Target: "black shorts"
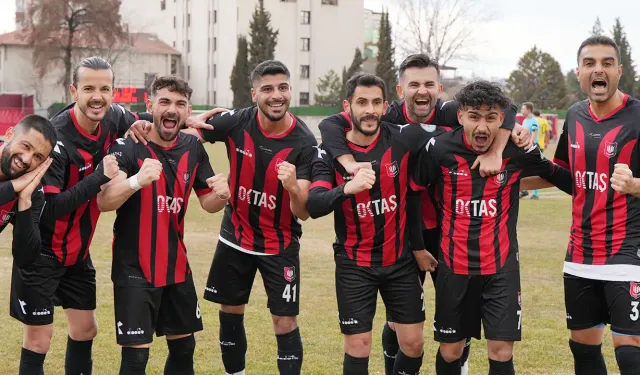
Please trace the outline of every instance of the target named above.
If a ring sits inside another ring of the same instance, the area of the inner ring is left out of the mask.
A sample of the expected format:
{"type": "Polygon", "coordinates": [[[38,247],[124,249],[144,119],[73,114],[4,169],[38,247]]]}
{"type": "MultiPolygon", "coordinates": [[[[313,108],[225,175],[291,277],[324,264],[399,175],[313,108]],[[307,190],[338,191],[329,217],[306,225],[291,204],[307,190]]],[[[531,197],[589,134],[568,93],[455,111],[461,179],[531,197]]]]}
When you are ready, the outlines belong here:
{"type": "Polygon", "coordinates": [[[90,256],[72,266],[65,267],[56,260],[41,254],[35,262],[23,268],[13,265],[12,274],[10,309],[10,315],[25,324],[34,326],[52,324],[53,320],[54,306],[61,306],[65,309],[96,310],[96,274],[90,256]]]}
{"type": "Polygon", "coordinates": [[[260,271],[268,298],[267,306],[272,314],[278,316],[297,316],[299,312],[300,282],[300,264],[298,252],[294,254],[262,255],[249,254],[235,249],[219,241],[214,255],[205,290],[204,299],[216,303],[232,306],[248,304],[256,272],[260,271]]]}
{"type": "Polygon", "coordinates": [[[582,278],[565,273],[564,278],[566,317],[568,330],[581,330],[591,328],[603,324],[611,324],[611,332],[624,335],[640,336],[640,282],[629,282],[607,281],[582,278]]]}
{"type": "Polygon", "coordinates": [[[424,294],[419,278],[419,270],[414,258],[410,256],[394,265],[386,267],[362,267],[357,265],[343,254],[338,253],[334,256],[336,264],[335,277],[340,326],[342,334],[349,335],[363,333],[371,331],[376,309],[377,297],[379,291],[386,308],[386,317],[387,321],[403,324],[414,324],[424,322],[425,316],[424,294]]]}
{"type": "MultiPolygon", "coordinates": [[[[425,245],[426,250],[437,260],[439,259],[439,254],[441,235],[441,228],[436,228],[432,229],[426,229],[422,231],[423,237],[423,241],[425,245]]],[[[427,271],[419,271],[422,285],[423,285],[426,279],[427,271]]],[[[437,266],[435,271],[430,273],[431,278],[434,285],[437,279],[437,270],[438,270],[437,266]]]]}
{"type": "Polygon", "coordinates": [[[514,271],[482,276],[457,275],[447,269],[441,269],[438,274],[438,279],[436,283],[436,309],[434,325],[434,337],[436,341],[446,343],[455,343],[466,339],[470,337],[481,338],[481,322],[484,329],[485,338],[489,340],[512,341],[521,341],[521,322],[522,315],[519,271],[514,271]]]}
{"type": "Polygon", "coordinates": [[[181,335],[201,331],[203,327],[197,295],[192,277],[190,276],[182,283],[168,285],[163,287],[120,285],[114,285],[114,302],[117,344],[125,346],[148,344],[152,342],[154,331],[158,337],[168,335],[181,335]]]}

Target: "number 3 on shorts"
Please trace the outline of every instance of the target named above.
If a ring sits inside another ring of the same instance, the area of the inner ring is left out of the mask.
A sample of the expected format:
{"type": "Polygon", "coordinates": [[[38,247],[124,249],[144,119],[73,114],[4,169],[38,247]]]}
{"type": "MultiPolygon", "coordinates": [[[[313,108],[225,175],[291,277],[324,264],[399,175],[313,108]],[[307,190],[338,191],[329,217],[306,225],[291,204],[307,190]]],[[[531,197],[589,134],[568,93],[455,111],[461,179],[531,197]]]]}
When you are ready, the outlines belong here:
{"type": "Polygon", "coordinates": [[[636,301],[632,301],[631,304],[631,312],[630,317],[632,321],[636,321],[639,319],[640,315],[639,307],[640,303],[640,302],[636,301]]]}
{"type": "Polygon", "coordinates": [[[292,287],[291,284],[287,284],[282,295],[282,298],[286,300],[287,303],[291,302],[291,298],[292,299],[294,300],[292,302],[296,303],[296,292],[297,286],[295,283],[292,287]]]}

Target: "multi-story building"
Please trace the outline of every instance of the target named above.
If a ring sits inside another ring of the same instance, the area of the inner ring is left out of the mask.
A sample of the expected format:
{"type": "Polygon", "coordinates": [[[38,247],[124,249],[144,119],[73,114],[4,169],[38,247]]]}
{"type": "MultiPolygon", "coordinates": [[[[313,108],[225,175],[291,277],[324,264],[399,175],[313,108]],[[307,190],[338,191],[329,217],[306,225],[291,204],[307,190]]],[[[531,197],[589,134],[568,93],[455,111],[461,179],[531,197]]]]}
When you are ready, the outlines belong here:
{"type": "Polygon", "coordinates": [[[382,15],[382,13],[366,9],[364,11],[364,49],[363,53],[365,60],[363,64],[363,69],[368,72],[374,73],[377,64],[378,50],[379,32],[382,15]]]}
{"type": "MultiPolygon", "coordinates": [[[[248,36],[250,22],[258,0],[122,0],[121,14],[130,31],[152,33],[182,53],[182,75],[188,79],[194,90],[193,104],[215,104],[228,107],[232,105],[233,95],[230,86],[230,77],[236,57],[238,36],[248,36]]],[[[350,64],[355,48],[364,48],[364,33],[363,0],[264,0],[265,9],[271,13],[271,26],[279,32],[275,58],[286,64],[291,72],[293,95],[292,106],[313,104],[318,81],[332,69],[338,72],[350,64]]]]}

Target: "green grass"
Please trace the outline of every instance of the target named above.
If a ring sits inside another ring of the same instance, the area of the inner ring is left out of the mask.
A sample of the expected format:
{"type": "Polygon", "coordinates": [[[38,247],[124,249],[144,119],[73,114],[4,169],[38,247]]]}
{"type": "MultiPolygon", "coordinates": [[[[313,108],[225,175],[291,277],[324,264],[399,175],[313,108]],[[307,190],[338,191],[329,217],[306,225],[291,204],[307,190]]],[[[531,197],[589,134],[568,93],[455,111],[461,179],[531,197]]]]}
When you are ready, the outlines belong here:
{"type": "MultiPolygon", "coordinates": [[[[562,266],[567,242],[570,219],[570,198],[555,190],[543,194],[539,201],[522,200],[518,229],[522,267],[523,317],[523,341],[516,344],[515,361],[518,375],[573,375],[565,319],[562,280],[562,266]]],[[[305,222],[301,253],[302,277],[300,323],[305,349],[303,374],[340,374],[343,355],[342,339],[337,322],[337,310],[334,288],[334,267],[331,244],[334,237],[332,217],[305,222]]],[[[94,343],[94,374],[106,375],[119,373],[120,349],[116,344],[110,273],[113,214],[104,214],[100,220],[91,251],[98,274],[98,309],[99,334],[94,343]]],[[[248,339],[247,374],[277,374],[276,359],[276,346],[261,279],[257,276],[245,319],[248,339]]],[[[218,235],[221,213],[211,215],[202,211],[194,197],[187,216],[185,239],[198,293],[202,294],[218,235]]],[[[1,256],[0,273],[5,286],[0,295],[0,303],[5,313],[0,319],[4,339],[0,344],[0,374],[17,374],[22,338],[22,326],[8,315],[11,266],[11,230],[6,230],[0,237],[1,256]]],[[[200,300],[205,330],[197,334],[196,374],[224,374],[218,343],[217,305],[200,300]]],[[[46,363],[46,374],[63,374],[66,339],[66,323],[62,309],[56,309],[54,338],[46,363]]],[[[433,287],[429,281],[425,289],[428,316],[425,332],[425,358],[422,374],[434,374],[434,356],[437,347],[432,338],[431,319],[433,312],[433,287]]],[[[379,300],[370,365],[370,374],[384,374],[380,337],[385,308],[379,300]]],[[[162,337],[153,343],[147,374],[162,374],[167,346],[162,337]]],[[[487,374],[486,341],[474,341],[472,352],[471,375],[487,374]]],[[[223,145],[208,146],[214,170],[227,173],[228,167],[223,145]]],[[[606,334],[604,350],[610,369],[615,369],[610,333],[606,334]]],[[[550,157],[554,150],[547,150],[550,157]]]]}

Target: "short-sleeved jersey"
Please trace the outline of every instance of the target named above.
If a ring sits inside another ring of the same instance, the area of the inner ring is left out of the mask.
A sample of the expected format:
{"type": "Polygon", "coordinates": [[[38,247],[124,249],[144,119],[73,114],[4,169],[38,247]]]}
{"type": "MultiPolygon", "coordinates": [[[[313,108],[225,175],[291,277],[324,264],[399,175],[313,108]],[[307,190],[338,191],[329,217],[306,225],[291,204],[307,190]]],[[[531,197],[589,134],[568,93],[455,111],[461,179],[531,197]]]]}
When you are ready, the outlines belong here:
{"type": "Polygon", "coordinates": [[[640,101],[625,95],[622,105],[606,116],[598,118],[594,115],[587,100],[574,104],[568,111],[555,155],[555,162],[570,169],[573,179],[572,223],[565,264],[565,272],[580,277],[616,281],[637,281],[640,271],[640,199],[630,195],[623,195],[616,192],[610,187],[610,179],[616,163],[627,164],[635,176],[640,176],[640,152],[638,142],[640,135],[640,101]]]}
{"type": "MultiPolygon", "coordinates": [[[[57,143],[51,155],[54,161],[43,178],[44,194],[55,194],[73,187],[84,178],[90,175],[99,165],[111,145],[117,138],[122,137],[131,125],[137,120],[137,116],[118,105],[112,104],[104,119],[100,122],[96,134],[89,134],[81,128],[77,120],[73,103],[54,116],[51,120],[58,133],[57,143]]],[[[65,266],[70,266],[83,259],[87,256],[98,218],[100,214],[95,197],[70,214],[56,220],[44,220],[39,224],[42,238],[42,252],[56,259],[65,266]]]]}
{"type": "Polygon", "coordinates": [[[197,137],[180,133],[174,145],[166,149],[151,142],[145,146],[130,139],[118,139],[109,152],[116,156],[121,170],[129,176],[137,174],[145,159],[149,158],[161,161],[164,168],[159,180],[133,194],[117,211],[114,227],[112,281],[117,285],[151,285],[157,287],[184,282],[190,271],[184,239],[184,220],[192,189],[199,196],[210,193],[206,180],[214,175],[206,151],[197,137]]]}
{"type": "MultiPolygon", "coordinates": [[[[43,182],[45,194],[55,194],[71,188],[94,171],[100,163],[111,145],[117,138],[122,137],[138,116],[113,103],[104,118],[100,123],[95,134],[89,134],[80,127],[75,112],[74,104],[70,105],[54,116],[51,120],[58,133],[58,141],[51,155],[54,161],[43,178],[43,182]]],[[[95,197],[70,214],[54,221],[44,220],[39,224],[42,237],[42,252],[56,258],[62,265],[69,266],[81,261],[87,256],[98,218],[100,214],[95,197]]]]}
{"type": "MultiPolygon", "coordinates": [[[[341,202],[333,206],[336,237],[333,250],[342,253],[363,267],[390,266],[409,253],[409,226],[407,222],[407,194],[409,189],[410,157],[417,152],[430,138],[444,132],[433,125],[398,125],[382,122],[378,136],[375,141],[366,147],[348,143],[355,160],[359,162],[370,162],[376,175],[376,181],[372,188],[353,195],[345,195],[341,202]]],[[[312,170],[313,178],[308,200],[316,199],[316,194],[344,184],[352,178],[334,158],[320,147],[314,161],[312,170]]],[[[342,113],[325,119],[337,124],[351,121],[348,114],[342,113]]]]}
{"type": "Polygon", "coordinates": [[[541,117],[535,117],[538,121],[539,125],[539,132],[538,143],[541,149],[544,149],[546,146],[546,136],[549,132],[549,130],[550,130],[548,121],[545,118],[541,117]]]}
{"type": "MultiPolygon", "coordinates": [[[[447,130],[451,130],[461,126],[459,122],[457,114],[460,104],[456,101],[444,101],[441,99],[437,99],[432,114],[425,123],[432,124],[447,130]]],[[[336,157],[345,154],[349,152],[344,135],[350,128],[341,128],[333,126],[325,126],[325,123],[321,123],[320,128],[323,140],[323,147],[336,157]]],[[[433,229],[438,227],[438,215],[435,208],[434,196],[436,195],[433,186],[421,193],[421,207],[423,223],[426,229],[433,229]]],[[[387,111],[383,116],[382,120],[390,123],[399,125],[404,124],[415,124],[409,118],[406,103],[403,99],[391,102],[387,111]]],[[[502,127],[510,130],[514,128],[516,111],[514,106],[505,111],[505,118],[502,127]]]]}
{"type": "Polygon", "coordinates": [[[519,180],[527,176],[538,175],[553,181],[553,177],[564,171],[567,183],[569,178],[568,171],[564,170],[545,158],[537,146],[526,151],[509,142],[504,150],[501,172],[495,176],[481,177],[479,171],[469,169],[478,155],[468,144],[464,135],[464,129],[460,127],[430,140],[420,153],[414,175],[415,182],[422,187],[432,182],[438,185],[438,208],[442,213],[442,225],[440,251],[440,267],[445,267],[457,274],[470,275],[489,275],[518,269],[518,246],[516,228],[519,204],[519,180]]]}
{"type": "Polygon", "coordinates": [[[533,132],[537,132],[536,135],[535,140],[534,138],[533,142],[538,144],[540,135],[539,123],[537,119],[533,116],[532,116],[528,118],[525,118],[523,122],[523,126],[527,128],[529,132],[529,133],[533,134],[533,132]]]}
{"type": "Polygon", "coordinates": [[[219,238],[225,244],[241,251],[257,254],[270,255],[299,250],[299,239],[302,234],[301,224],[291,211],[289,194],[277,178],[279,165],[285,161],[296,166],[297,180],[311,180],[311,164],[317,143],[313,134],[301,120],[291,114],[292,123],[287,131],[278,135],[271,135],[265,132],[258,120],[258,107],[247,108],[223,113],[209,119],[208,123],[214,126],[213,130],[200,130],[202,138],[209,142],[225,142],[230,163],[229,179],[231,196],[225,210],[219,238]]]}

